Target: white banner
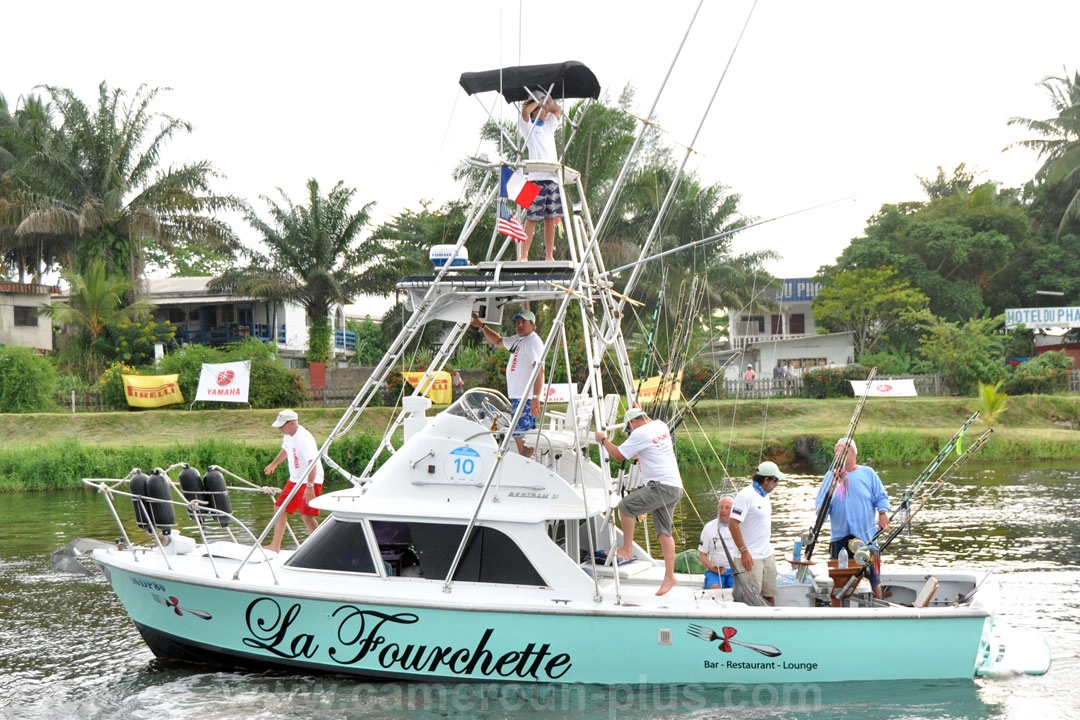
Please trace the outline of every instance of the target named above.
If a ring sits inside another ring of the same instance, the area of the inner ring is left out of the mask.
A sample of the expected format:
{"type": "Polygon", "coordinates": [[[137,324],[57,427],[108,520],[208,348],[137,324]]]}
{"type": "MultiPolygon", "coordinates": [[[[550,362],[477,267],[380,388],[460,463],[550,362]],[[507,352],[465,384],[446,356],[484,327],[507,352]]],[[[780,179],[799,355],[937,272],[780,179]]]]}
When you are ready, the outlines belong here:
{"type": "Polygon", "coordinates": [[[210,364],[204,363],[201,368],[200,379],[195,401],[241,402],[248,403],[250,376],[250,360],[218,364],[210,364]]]}
{"type": "Polygon", "coordinates": [[[570,401],[570,397],[577,394],[577,386],[563,383],[554,383],[549,386],[544,386],[547,390],[546,401],[556,403],[566,403],[570,401]]]}
{"type": "MultiPolygon", "coordinates": [[[[898,379],[896,380],[874,380],[867,395],[871,397],[916,397],[917,393],[912,379],[898,379]]],[[[868,381],[857,381],[851,380],[851,384],[856,397],[862,397],[868,381]]]]}

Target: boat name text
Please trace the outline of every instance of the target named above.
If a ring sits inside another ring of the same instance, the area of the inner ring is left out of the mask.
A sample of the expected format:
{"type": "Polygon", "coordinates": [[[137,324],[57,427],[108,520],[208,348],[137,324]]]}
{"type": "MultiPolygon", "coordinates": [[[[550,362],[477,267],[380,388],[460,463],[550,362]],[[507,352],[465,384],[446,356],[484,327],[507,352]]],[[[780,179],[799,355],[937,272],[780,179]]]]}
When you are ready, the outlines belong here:
{"type": "Polygon", "coordinates": [[[152,581],[144,580],[133,575],[131,578],[132,583],[138,586],[162,592],[167,592],[165,586],[159,583],[152,581]]]}
{"type": "MultiPolygon", "coordinates": [[[[474,647],[406,644],[392,641],[393,629],[418,623],[421,619],[414,613],[389,614],[342,604],[328,616],[337,624],[332,633],[337,644],[329,646],[326,653],[332,661],[340,665],[353,665],[362,661],[374,662],[386,669],[422,673],[448,672],[454,675],[532,679],[560,679],[571,669],[572,663],[569,653],[553,653],[550,644],[527,643],[522,649],[510,650],[497,655],[486,647],[496,630],[487,627],[474,647]]],[[[301,603],[295,603],[285,609],[273,598],[261,597],[249,603],[245,616],[249,637],[243,638],[244,644],[289,659],[314,657],[321,647],[318,634],[300,630],[301,603]]]]}

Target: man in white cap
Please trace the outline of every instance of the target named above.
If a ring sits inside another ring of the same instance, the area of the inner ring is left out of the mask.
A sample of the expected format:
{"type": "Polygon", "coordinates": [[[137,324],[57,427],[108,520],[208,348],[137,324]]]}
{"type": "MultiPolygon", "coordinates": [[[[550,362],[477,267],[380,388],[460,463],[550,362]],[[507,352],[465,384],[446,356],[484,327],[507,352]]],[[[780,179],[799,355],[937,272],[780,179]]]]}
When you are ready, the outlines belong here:
{"type": "MultiPolygon", "coordinates": [[[[857,464],[857,447],[853,438],[840,438],[834,446],[835,457],[842,458],[840,468],[835,477],[836,486],[828,509],[831,527],[830,558],[836,559],[841,549],[846,547],[851,540],[856,539],[868,544],[878,530],[887,530],[889,526],[889,498],[877,473],[868,466],[857,464]]],[[[867,574],[874,596],[880,599],[882,595],[880,585],[880,558],[876,557],[868,567],[867,574]]],[[[826,474],[815,503],[816,512],[820,510],[834,477],[831,471],[826,474]]]]}
{"type": "Polygon", "coordinates": [[[271,426],[282,430],[282,449],[264,470],[265,475],[270,476],[282,462],[288,461],[289,480],[274,505],[278,508],[292,492],[296,485],[304,485],[292,497],[284,511],[276,519],[271,543],[267,549],[276,552],[280,550],[287,522],[287,514],[295,514],[298,510],[310,535],[318,525],[316,518],[319,514],[318,510],[309,506],[309,502],[321,494],[324,478],[324,471],[321,459],[315,460],[318,456],[318,446],[312,434],[298,423],[297,413],[290,409],[280,411],[271,426]]]}
{"type": "Polygon", "coordinates": [[[760,463],[753,477],[753,482],[738,493],[734,501],[729,522],[732,537],[736,545],[736,551],[733,555],[736,572],[745,572],[750,582],[754,585],[769,604],[773,604],[777,589],[777,572],[771,540],[771,503],[768,496],[785,476],[774,462],[765,461],[760,463]]]}
{"type": "Polygon", "coordinates": [[[521,310],[514,315],[516,335],[503,337],[489,327],[474,313],[471,320],[472,327],[480,328],[484,338],[494,346],[507,349],[511,355],[506,364],[507,395],[511,401],[512,412],[516,412],[519,405],[524,401],[525,407],[513,432],[519,454],[529,457],[532,453],[532,448],[526,448],[523,436],[535,428],[535,418],[539,416],[541,411],[540,397],[544,382],[543,353],[543,342],[535,332],[536,320],[534,313],[528,310],[521,310]],[[538,364],[538,369],[530,391],[529,376],[538,364]]]}
{"type": "Polygon", "coordinates": [[[652,512],[665,563],[665,576],[656,595],[664,595],[678,583],[674,575],[675,545],[672,534],[673,510],[684,492],[669,428],[664,422],[650,419],[640,408],[631,408],[625,414],[623,419],[630,437],[621,445],[617,446],[609,440],[603,430],[595,432],[595,438],[612,459],[619,462],[636,456],[645,485],[624,497],[618,506],[623,540],[617,551],[617,561],[632,560],[634,555],[633,542],[637,516],[652,512]]]}

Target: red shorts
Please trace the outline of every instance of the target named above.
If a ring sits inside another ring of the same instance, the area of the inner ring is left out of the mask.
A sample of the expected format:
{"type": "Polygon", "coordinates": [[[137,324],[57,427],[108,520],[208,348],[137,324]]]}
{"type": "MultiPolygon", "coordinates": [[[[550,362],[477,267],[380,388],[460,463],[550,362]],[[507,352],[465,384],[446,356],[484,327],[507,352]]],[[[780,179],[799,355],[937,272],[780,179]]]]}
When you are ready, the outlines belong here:
{"type": "MultiPolygon", "coordinates": [[[[319,510],[313,508],[308,505],[305,499],[305,489],[301,488],[293,497],[286,508],[287,514],[294,514],[299,510],[301,515],[314,516],[319,516],[319,510]]],[[[275,507],[279,507],[292,490],[295,484],[291,479],[286,484],[282,492],[275,502],[275,507]]],[[[322,487],[321,482],[314,485],[314,493],[316,498],[321,495],[322,487]]]]}

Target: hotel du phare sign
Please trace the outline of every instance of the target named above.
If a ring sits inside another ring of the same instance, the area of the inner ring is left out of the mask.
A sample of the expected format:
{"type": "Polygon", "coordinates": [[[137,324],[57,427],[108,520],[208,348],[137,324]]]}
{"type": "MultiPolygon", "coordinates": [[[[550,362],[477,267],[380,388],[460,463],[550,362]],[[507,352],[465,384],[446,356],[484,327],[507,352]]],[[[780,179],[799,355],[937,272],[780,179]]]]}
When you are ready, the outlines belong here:
{"type": "Polygon", "coordinates": [[[1047,307],[1045,308],[1020,308],[1006,309],[1006,329],[1012,329],[1020,325],[1030,329],[1061,328],[1075,328],[1080,327],[1080,307],[1047,307]]]}

